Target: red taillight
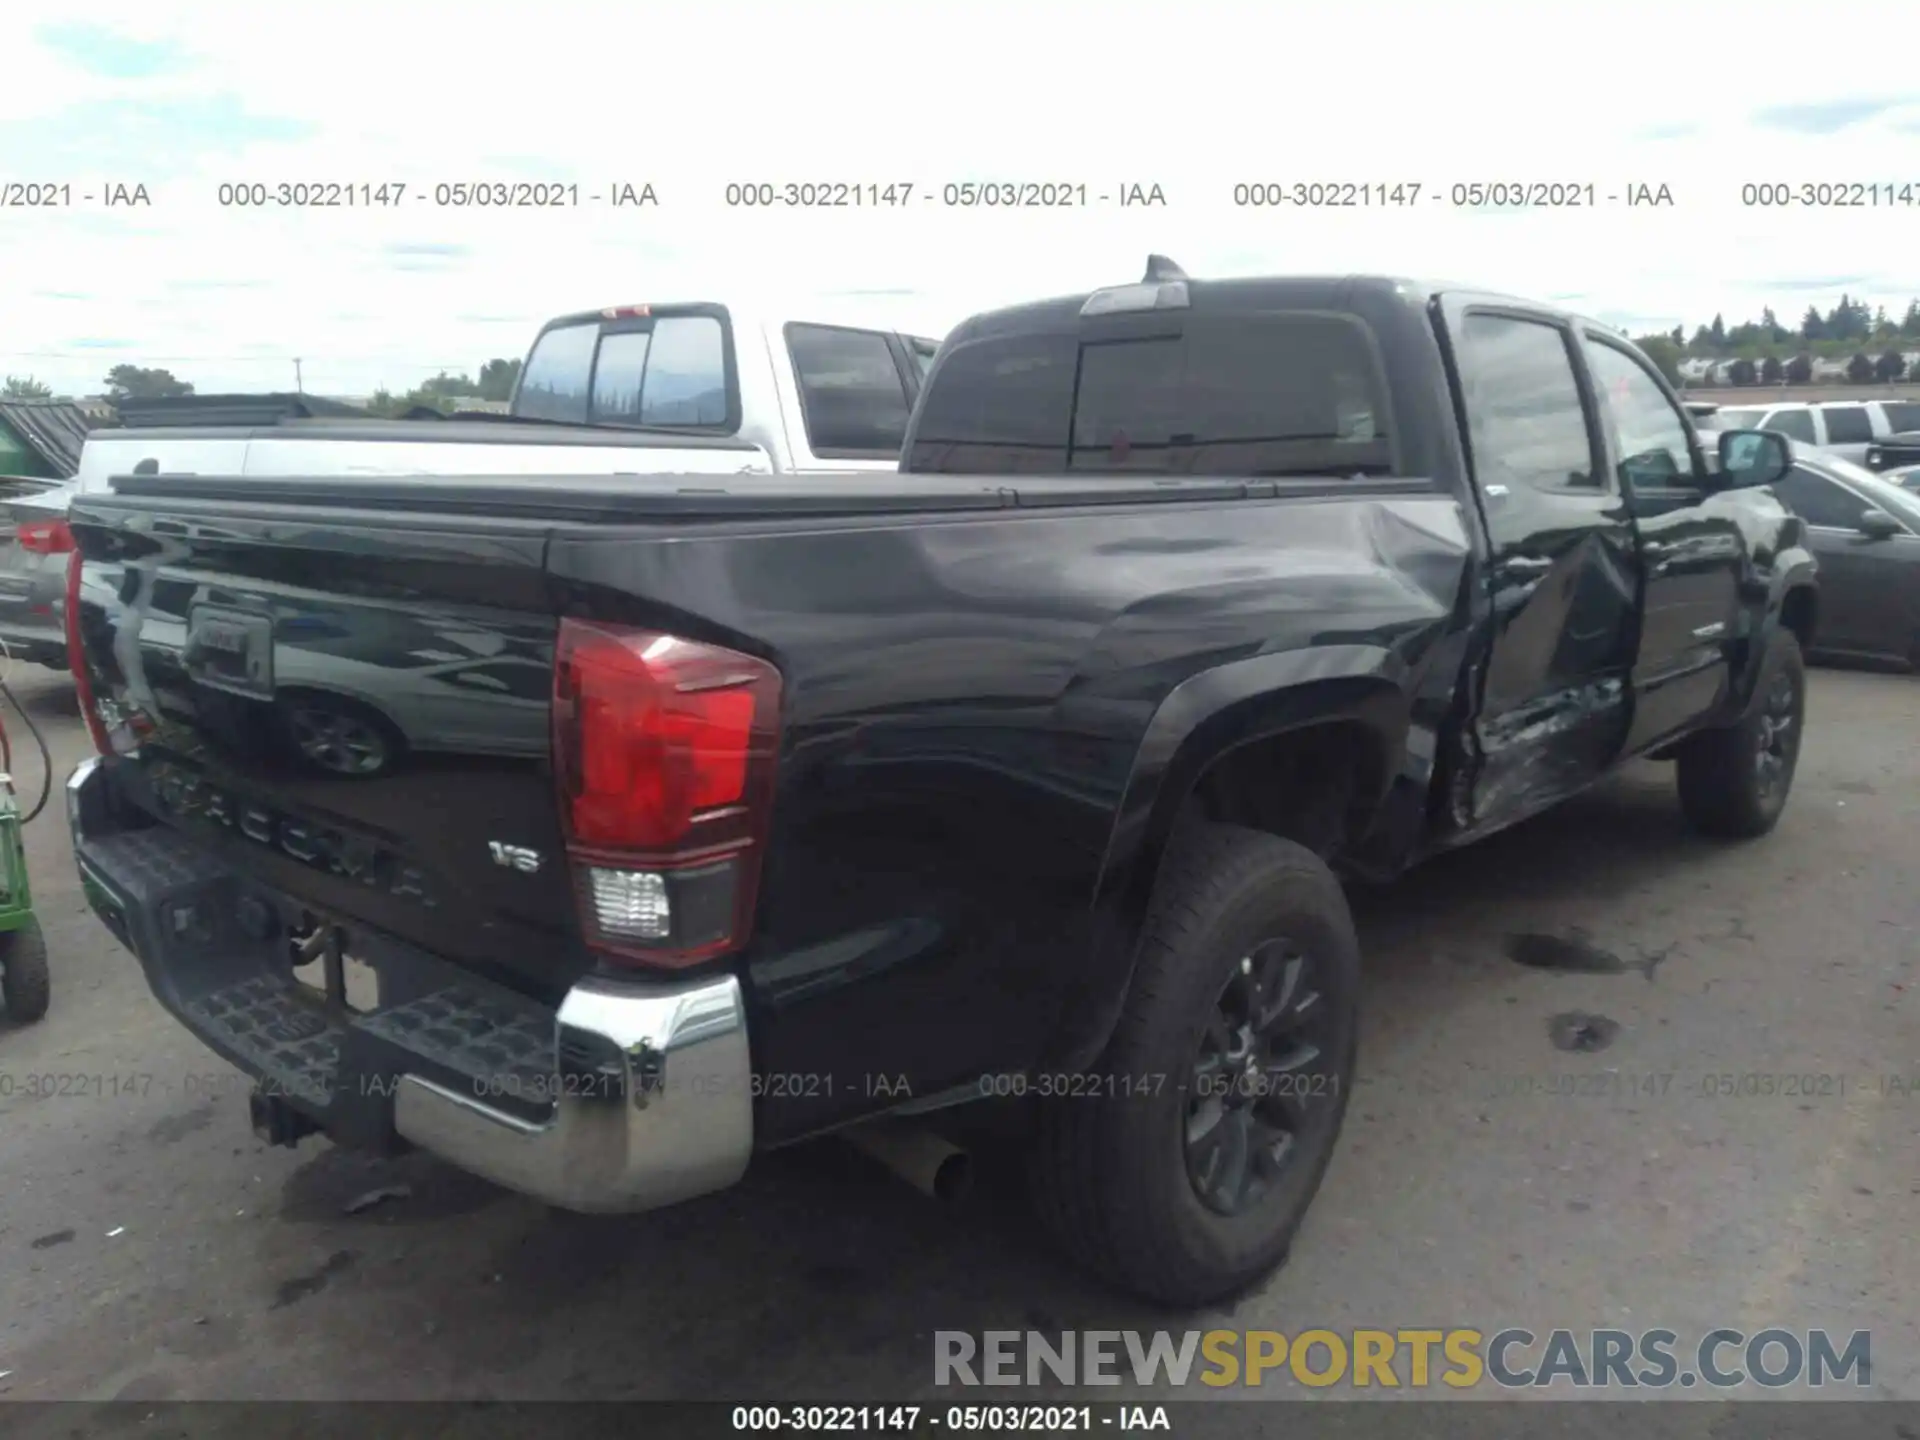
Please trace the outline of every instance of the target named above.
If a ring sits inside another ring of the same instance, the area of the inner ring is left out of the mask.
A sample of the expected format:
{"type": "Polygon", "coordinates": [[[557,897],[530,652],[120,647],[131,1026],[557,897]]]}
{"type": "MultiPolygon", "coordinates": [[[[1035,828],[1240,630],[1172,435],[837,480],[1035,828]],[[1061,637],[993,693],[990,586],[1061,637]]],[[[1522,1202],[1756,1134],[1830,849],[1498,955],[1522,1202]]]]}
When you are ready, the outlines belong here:
{"type": "Polygon", "coordinates": [[[776,667],[753,656],[660,633],[563,619],[557,643],[554,708],[555,758],[563,817],[587,939],[610,956],[645,964],[673,966],[695,963],[743,943],[750,931],[771,803],[782,685],[776,667]]]}
{"type": "Polygon", "coordinates": [[[16,538],[22,548],[32,553],[46,555],[71,553],[74,549],[73,537],[66,520],[46,520],[23,523],[17,527],[16,538]]]}
{"type": "Polygon", "coordinates": [[[81,579],[84,557],[78,549],[72,548],[70,534],[65,593],[65,629],[69,666],[75,682],[77,702],[97,752],[102,755],[111,754],[111,747],[107,731],[98,713],[83,646],[80,613],[81,579]]]}

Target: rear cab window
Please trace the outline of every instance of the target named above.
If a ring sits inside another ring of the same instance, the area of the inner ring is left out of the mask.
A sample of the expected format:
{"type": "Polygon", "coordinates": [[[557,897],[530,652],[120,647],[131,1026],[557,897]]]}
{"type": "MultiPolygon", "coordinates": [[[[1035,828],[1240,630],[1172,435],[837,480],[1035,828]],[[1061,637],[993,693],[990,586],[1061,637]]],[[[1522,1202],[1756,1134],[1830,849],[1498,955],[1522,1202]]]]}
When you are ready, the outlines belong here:
{"type": "Polygon", "coordinates": [[[665,309],[648,313],[619,313],[609,318],[581,317],[552,324],[534,341],[510,409],[517,418],[614,427],[688,429],[728,435],[739,427],[739,403],[730,327],[725,311],[716,306],[665,309]]]}
{"type": "Polygon", "coordinates": [[[1371,333],[1357,315],[1285,309],[1237,313],[1196,311],[1147,335],[1094,325],[948,341],[926,392],[905,469],[920,473],[1178,475],[1201,476],[1391,476],[1397,471],[1386,384],[1371,333]]]}

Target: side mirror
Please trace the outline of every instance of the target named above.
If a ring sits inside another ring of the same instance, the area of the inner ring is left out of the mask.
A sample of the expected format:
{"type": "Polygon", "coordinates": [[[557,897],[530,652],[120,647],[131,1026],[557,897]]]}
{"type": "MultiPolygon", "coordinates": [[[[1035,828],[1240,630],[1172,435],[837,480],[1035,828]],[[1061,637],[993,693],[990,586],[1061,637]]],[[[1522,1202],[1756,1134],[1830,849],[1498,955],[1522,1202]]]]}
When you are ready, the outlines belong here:
{"type": "Polygon", "coordinates": [[[1785,476],[1791,465],[1791,452],[1786,438],[1774,432],[1759,430],[1720,431],[1717,443],[1721,474],[1729,487],[1757,487],[1773,484],[1785,476]]]}
{"type": "Polygon", "coordinates": [[[1868,509],[1857,520],[1856,527],[1860,534],[1870,539],[1881,540],[1891,538],[1903,532],[1903,528],[1899,521],[1885,511],[1877,509],[1868,509]]]}

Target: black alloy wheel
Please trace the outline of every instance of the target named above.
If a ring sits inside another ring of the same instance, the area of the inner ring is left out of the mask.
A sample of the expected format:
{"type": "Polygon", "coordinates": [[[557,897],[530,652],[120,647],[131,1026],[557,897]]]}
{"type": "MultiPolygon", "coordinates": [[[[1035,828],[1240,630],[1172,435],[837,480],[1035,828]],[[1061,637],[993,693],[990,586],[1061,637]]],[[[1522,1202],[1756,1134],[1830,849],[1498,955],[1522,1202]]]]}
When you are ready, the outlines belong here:
{"type": "Polygon", "coordinates": [[[1293,941],[1277,939],[1265,942],[1244,957],[1220,994],[1216,1015],[1205,1030],[1193,1070],[1185,1133],[1185,1154],[1189,1179],[1202,1202],[1217,1214],[1236,1217],[1255,1207],[1295,1162],[1318,1109],[1314,1102],[1330,1095],[1328,1009],[1322,1005],[1312,958],[1293,941]]]}

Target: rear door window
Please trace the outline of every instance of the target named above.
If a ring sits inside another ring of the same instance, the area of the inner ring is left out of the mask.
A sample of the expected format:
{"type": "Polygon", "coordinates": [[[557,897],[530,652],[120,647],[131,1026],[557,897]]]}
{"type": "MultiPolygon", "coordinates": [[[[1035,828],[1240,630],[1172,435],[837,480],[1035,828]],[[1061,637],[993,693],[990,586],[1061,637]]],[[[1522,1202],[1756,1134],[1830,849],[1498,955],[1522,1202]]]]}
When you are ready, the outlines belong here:
{"type": "Polygon", "coordinates": [[[894,458],[903,443],[910,405],[906,383],[888,336],[879,332],[793,322],[784,329],[798,384],[810,451],[820,458],[894,458]]]}
{"type": "Polygon", "coordinates": [[[1459,362],[1469,424],[1468,433],[1476,477],[1484,487],[1521,485],[1543,491],[1604,489],[1565,330],[1544,320],[1475,312],[1466,317],[1460,331],[1459,362]]]}
{"type": "Polygon", "coordinates": [[[930,384],[907,468],[924,473],[1031,473],[1063,470],[1101,474],[1158,473],[1194,475],[1389,475],[1395,467],[1384,387],[1368,332],[1348,316],[1284,312],[1244,317],[1194,317],[1176,335],[1110,340],[1058,333],[995,337],[964,343],[946,355],[930,384]]]}
{"type": "Polygon", "coordinates": [[[1792,409],[1773,412],[1760,427],[1810,444],[1817,442],[1811,413],[1804,409],[1792,409]]]}
{"type": "Polygon", "coordinates": [[[1873,434],[1870,419],[1864,406],[1825,406],[1822,411],[1830,444],[1864,443],[1871,440],[1873,434]]]}

